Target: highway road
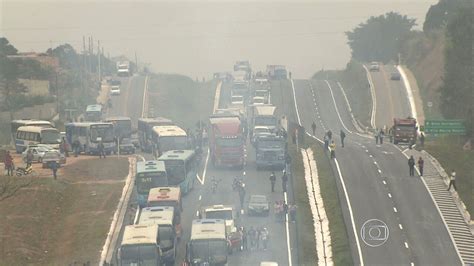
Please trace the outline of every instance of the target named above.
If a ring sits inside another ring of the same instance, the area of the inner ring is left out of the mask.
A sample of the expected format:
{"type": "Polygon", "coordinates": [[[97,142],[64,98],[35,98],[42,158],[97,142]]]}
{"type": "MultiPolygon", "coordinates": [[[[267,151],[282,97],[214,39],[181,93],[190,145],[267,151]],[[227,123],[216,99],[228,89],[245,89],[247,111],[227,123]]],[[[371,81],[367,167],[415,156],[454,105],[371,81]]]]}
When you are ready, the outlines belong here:
{"type": "Polygon", "coordinates": [[[411,111],[406,90],[402,80],[390,80],[391,73],[398,71],[394,65],[382,65],[381,63],[379,71],[373,71],[369,72],[371,77],[376,99],[375,117],[375,124],[376,128],[382,128],[385,126],[390,127],[393,123],[393,118],[405,118],[411,115],[411,111]]]}
{"type": "MultiPolygon", "coordinates": [[[[344,215],[350,239],[353,257],[356,264],[363,262],[368,265],[408,265],[412,263],[416,265],[459,265],[460,261],[442,220],[424,185],[418,177],[409,177],[406,159],[399,148],[389,143],[377,146],[374,139],[356,134],[341,90],[335,82],[296,80],[294,84],[298,109],[303,126],[308,129],[314,120],[317,125],[316,137],[322,139],[326,130],[332,131],[337,143],[336,156],[352,210],[355,230],[352,226],[348,204],[343,204],[344,215]],[[347,134],[345,149],[340,147],[339,133],[342,128],[347,134]],[[364,223],[373,218],[384,222],[381,226],[370,223],[364,227],[364,223]],[[360,245],[361,256],[359,256],[358,245],[360,245]],[[385,227],[388,231],[384,232],[385,227]]],[[[375,78],[375,88],[381,93],[377,95],[386,95],[393,104],[393,109],[388,108],[388,105],[377,98],[378,123],[389,123],[392,114],[409,114],[402,109],[395,106],[402,94],[394,93],[394,88],[399,89],[399,86],[386,81],[380,82],[375,78]]],[[[333,164],[334,172],[338,173],[337,168],[333,164]]],[[[341,202],[346,203],[346,199],[342,197],[341,202]]],[[[341,181],[338,188],[342,191],[341,181]]]]}
{"type": "MultiPolygon", "coordinates": [[[[185,245],[190,236],[190,232],[192,220],[197,218],[197,211],[203,206],[218,204],[232,205],[239,211],[240,206],[238,193],[232,190],[232,182],[234,177],[243,177],[246,187],[246,199],[244,205],[244,211],[238,219],[238,224],[248,228],[266,227],[270,234],[269,246],[267,250],[260,250],[237,252],[229,256],[229,265],[257,265],[264,260],[277,262],[281,265],[289,265],[287,234],[287,225],[290,232],[290,242],[295,246],[295,224],[279,222],[275,220],[273,209],[268,217],[248,217],[247,212],[248,197],[253,194],[266,195],[271,202],[284,199],[281,184],[281,172],[277,172],[278,179],[276,192],[271,193],[269,177],[271,171],[257,171],[255,163],[255,150],[248,142],[246,148],[246,165],[242,170],[222,168],[218,169],[213,167],[209,161],[208,165],[203,161],[199,174],[204,183],[200,184],[196,179],[195,188],[183,198],[184,213],[182,215],[183,237],[179,244],[177,263],[183,262],[185,255],[185,245]],[[215,194],[211,193],[210,185],[212,177],[221,180],[215,194]]],[[[131,116],[134,126],[142,113],[143,97],[145,82],[145,76],[136,76],[128,79],[122,78],[121,95],[112,97],[112,107],[109,111],[108,116],[131,116]]],[[[230,101],[230,84],[224,84],[221,91],[219,107],[225,107],[230,101]]],[[[130,222],[129,218],[133,216],[136,204],[135,195],[132,194],[124,225],[130,222]]],[[[282,91],[282,84],[278,82],[272,86],[275,93],[274,98],[279,99],[283,98],[278,94],[282,91]]],[[[278,100],[280,104],[287,104],[277,111],[281,115],[286,110],[293,112],[287,101],[278,100]]],[[[297,265],[296,250],[293,250],[292,263],[297,265]]],[[[148,159],[153,158],[148,154],[139,154],[148,159]]],[[[293,198],[290,191],[287,198],[293,198]]],[[[291,192],[291,184],[288,188],[291,192]]]]}

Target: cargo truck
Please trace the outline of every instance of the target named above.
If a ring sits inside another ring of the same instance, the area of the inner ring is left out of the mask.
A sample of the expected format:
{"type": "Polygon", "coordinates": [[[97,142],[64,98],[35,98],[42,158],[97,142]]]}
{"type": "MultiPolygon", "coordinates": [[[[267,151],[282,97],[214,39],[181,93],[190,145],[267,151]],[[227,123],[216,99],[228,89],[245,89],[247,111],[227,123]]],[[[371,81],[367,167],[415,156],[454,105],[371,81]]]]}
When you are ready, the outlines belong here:
{"type": "Polygon", "coordinates": [[[256,148],[256,160],[257,170],[264,168],[275,168],[279,170],[284,169],[285,165],[286,143],[285,139],[281,136],[273,135],[264,135],[257,137],[255,146],[256,148]]]}
{"type": "Polygon", "coordinates": [[[241,118],[237,115],[225,114],[217,114],[210,117],[210,123],[209,142],[211,161],[214,166],[237,166],[242,169],[244,162],[244,143],[243,130],[241,118]]]}
{"type": "Polygon", "coordinates": [[[416,119],[412,118],[404,118],[406,119],[398,118],[394,118],[394,123],[391,131],[393,140],[393,143],[396,144],[403,142],[404,143],[414,144],[416,142],[417,134],[417,124],[416,119]]]}

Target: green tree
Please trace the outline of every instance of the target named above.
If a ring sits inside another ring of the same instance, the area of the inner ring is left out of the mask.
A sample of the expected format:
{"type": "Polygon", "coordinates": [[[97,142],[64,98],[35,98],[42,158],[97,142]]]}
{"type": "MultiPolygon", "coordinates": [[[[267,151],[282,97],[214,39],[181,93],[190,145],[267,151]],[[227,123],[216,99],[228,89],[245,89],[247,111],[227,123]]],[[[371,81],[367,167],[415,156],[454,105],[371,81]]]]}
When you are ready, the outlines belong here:
{"type": "Polygon", "coordinates": [[[473,122],[474,98],[474,60],[473,56],[474,20],[474,5],[461,7],[448,22],[446,32],[446,36],[447,40],[445,52],[445,71],[443,80],[443,84],[440,89],[441,93],[441,110],[444,116],[448,118],[463,118],[467,121],[472,133],[473,122]]]}
{"type": "Polygon", "coordinates": [[[11,61],[4,55],[0,55],[0,92],[3,97],[3,109],[9,110],[12,118],[14,111],[19,109],[20,104],[18,101],[18,96],[26,92],[27,88],[23,85],[18,82],[18,68],[15,62],[11,61]]]}
{"type": "Polygon", "coordinates": [[[0,55],[13,55],[17,54],[17,50],[14,46],[9,43],[8,39],[4,38],[5,37],[0,37],[0,55]]]}
{"type": "Polygon", "coordinates": [[[461,6],[467,6],[470,0],[441,0],[436,4],[431,6],[427,13],[423,27],[423,32],[428,32],[434,30],[439,29],[445,26],[450,18],[454,16],[457,10],[461,6]]]}
{"type": "Polygon", "coordinates": [[[408,35],[411,31],[412,27],[416,24],[414,19],[409,18],[405,15],[401,15],[394,12],[390,12],[376,17],[371,17],[364,23],[362,23],[352,31],[346,32],[348,43],[351,48],[353,58],[360,61],[378,61],[387,62],[391,60],[396,60],[398,55],[400,44],[408,35]]]}

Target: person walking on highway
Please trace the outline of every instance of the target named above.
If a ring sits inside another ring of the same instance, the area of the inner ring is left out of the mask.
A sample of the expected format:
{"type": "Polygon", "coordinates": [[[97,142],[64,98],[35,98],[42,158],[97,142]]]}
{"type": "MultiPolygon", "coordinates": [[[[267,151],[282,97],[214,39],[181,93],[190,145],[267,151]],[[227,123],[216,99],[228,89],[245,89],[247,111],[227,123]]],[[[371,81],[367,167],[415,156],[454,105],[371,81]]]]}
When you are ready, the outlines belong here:
{"type": "Polygon", "coordinates": [[[411,157],[408,160],[409,172],[409,176],[414,176],[414,170],[415,164],[415,160],[413,156],[409,156],[411,157]]]}
{"type": "Polygon", "coordinates": [[[271,192],[275,192],[274,189],[276,181],[276,177],[274,172],[272,172],[269,179],[270,179],[271,185],[271,192]]]}
{"type": "Polygon", "coordinates": [[[420,156],[418,160],[418,166],[420,174],[420,176],[424,176],[423,175],[424,161],[421,156],[420,156]]]}
{"type": "Polygon", "coordinates": [[[254,226],[251,226],[248,232],[248,237],[250,241],[250,245],[249,250],[252,250],[256,245],[257,235],[257,231],[252,227],[254,226]]]}
{"type": "Polygon", "coordinates": [[[332,140],[332,131],[330,130],[329,129],[327,133],[329,140],[332,140]]]}
{"type": "Polygon", "coordinates": [[[57,178],[57,171],[59,167],[59,166],[58,162],[54,161],[53,161],[49,163],[49,168],[53,170],[52,171],[54,179],[55,181],[57,178]]]}
{"type": "Polygon", "coordinates": [[[6,153],[4,157],[4,162],[5,168],[7,171],[7,176],[13,176],[13,159],[10,153],[10,151],[6,151],[6,153]]]}
{"type": "Polygon", "coordinates": [[[454,190],[457,191],[457,188],[455,183],[456,179],[456,173],[453,169],[450,175],[450,181],[448,187],[448,191],[450,190],[451,186],[454,187],[454,190]]]}
{"type": "Polygon", "coordinates": [[[241,227],[242,241],[242,248],[243,250],[247,250],[248,248],[247,236],[247,232],[245,228],[243,227],[241,227]]]}
{"type": "Polygon", "coordinates": [[[314,120],[311,126],[313,134],[314,136],[315,134],[316,126],[316,122],[315,124],[314,120]]]}
{"type": "Polygon", "coordinates": [[[288,177],[286,173],[286,170],[283,170],[283,174],[281,178],[282,180],[282,186],[283,192],[287,192],[287,187],[288,177]]]}
{"type": "Polygon", "coordinates": [[[379,144],[379,132],[376,128],[375,133],[374,135],[375,137],[376,144],[379,144]]]}
{"type": "Polygon", "coordinates": [[[341,129],[340,132],[341,143],[341,147],[344,148],[344,140],[346,136],[345,132],[341,129]]]}
{"type": "Polygon", "coordinates": [[[384,132],[384,131],[382,128],[379,133],[379,138],[380,144],[383,144],[384,132]]]}
{"type": "Polygon", "coordinates": [[[423,132],[421,132],[420,137],[420,144],[423,149],[424,147],[425,136],[423,132]]]}
{"type": "Polygon", "coordinates": [[[101,158],[103,158],[101,157],[106,158],[104,148],[105,148],[103,143],[102,140],[100,140],[98,146],[99,157],[101,158]]]}
{"type": "Polygon", "coordinates": [[[327,134],[327,132],[324,136],[324,150],[327,150],[329,146],[329,138],[327,134]]]}
{"type": "Polygon", "coordinates": [[[268,235],[269,235],[268,231],[266,227],[262,227],[259,231],[260,232],[259,234],[260,242],[262,243],[262,247],[264,251],[266,251],[268,246],[268,235]]]}
{"type": "Polygon", "coordinates": [[[334,139],[329,146],[330,152],[330,158],[333,159],[335,158],[335,155],[336,145],[334,141],[334,139]]]}
{"type": "Polygon", "coordinates": [[[34,157],[33,153],[31,149],[29,149],[26,156],[26,166],[27,168],[31,166],[32,164],[32,160],[33,162],[34,157]]]}

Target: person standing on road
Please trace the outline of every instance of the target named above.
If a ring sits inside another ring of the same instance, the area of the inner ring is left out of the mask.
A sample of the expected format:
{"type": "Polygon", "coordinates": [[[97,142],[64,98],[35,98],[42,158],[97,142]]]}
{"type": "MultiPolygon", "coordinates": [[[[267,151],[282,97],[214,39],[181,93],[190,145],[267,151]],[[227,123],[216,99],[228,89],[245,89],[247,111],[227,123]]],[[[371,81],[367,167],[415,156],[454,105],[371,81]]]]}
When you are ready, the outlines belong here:
{"type": "Polygon", "coordinates": [[[29,149],[26,156],[26,166],[27,168],[31,166],[32,164],[32,160],[33,162],[34,157],[33,153],[31,149],[29,149]]]}
{"type": "Polygon", "coordinates": [[[423,149],[424,147],[424,145],[425,137],[423,132],[421,132],[420,137],[420,144],[423,149]]]}
{"type": "Polygon", "coordinates": [[[376,128],[375,133],[374,135],[375,137],[376,144],[379,144],[379,132],[376,128]]]}
{"type": "Polygon", "coordinates": [[[327,132],[324,136],[324,150],[327,150],[329,146],[329,138],[327,134],[327,132]]]}
{"type": "Polygon", "coordinates": [[[266,227],[262,227],[260,231],[260,242],[261,240],[263,250],[266,251],[268,246],[268,231],[266,227]]]}
{"type": "Polygon", "coordinates": [[[282,180],[282,186],[283,192],[287,192],[287,187],[288,177],[285,170],[283,170],[283,174],[281,178],[282,180]]]}
{"type": "Polygon", "coordinates": [[[106,158],[104,149],[104,145],[101,139],[98,145],[99,157],[101,158],[103,158],[101,157],[106,158]]]}
{"type": "Polygon", "coordinates": [[[421,156],[420,156],[418,160],[418,166],[420,174],[420,176],[424,176],[423,175],[424,161],[421,156]]]}
{"type": "Polygon", "coordinates": [[[335,155],[336,145],[334,141],[334,139],[329,146],[330,152],[330,158],[333,159],[335,158],[335,155]]]}
{"type": "Polygon", "coordinates": [[[455,183],[456,179],[456,173],[453,168],[450,177],[450,181],[448,187],[448,191],[450,190],[451,186],[454,187],[454,190],[457,191],[457,188],[455,183]]]}
{"type": "Polygon", "coordinates": [[[379,138],[380,144],[383,144],[384,132],[384,131],[382,128],[379,133],[379,138]]]}
{"type": "Polygon", "coordinates": [[[4,162],[5,168],[7,171],[7,176],[13,176],[13,159],[10,153],[10,151],[6,151],[5,157],[4,158],[4,162]]]}
{"type": "Polygon", "coordinates": [[[276,177],[274,172],[272,172],[269,179],[270,179],[271,185],[271,192],[275,192],[274,189],[276,181],[276,177]]]}
{"type": "Polygon", "coordinates": [[[314,120],[311,126],[313,134],[314,136],[315,134],[316,126],[316,122],[315,124],[314,120]]]}
{"type": "Polygon", "coordinates": [[[329,129],[327,133],[329,140],[332,140],[332,131],[330,130],[329,129]]]}
{"type": "Polygon", "coordinates": [[[408,160],[409,172],[409,176],[414,176],[414,170],[415,164],[415,160],[413,156],[409,156],[411,157],[408,160]]]}
{"type": "Polygon", "coordinates": [[[247,236],[247,232],[245,228],[243,227],[241,227],[242,239],[242,248],[243,250],[247,250],[248,248],[247,236]]]}
{"type": "Polygon", "coordinates": [[[250,245],[249,250],[251,250],[255,247],[256,243],[257,233],[255,229],[251,226],[248,232],[248,237],[250,241],[250,245]]]}
{"type": "Polygon", "coordinates": [[[49,163],[50,170],[51,168],[52,170],[52,171],[54,179],[55,181],[57,178],[57,171],[59,167],[59,164],[55,161],[53,161],[49,163]]]}
{"type": "Polygon", "coordinates": [[[340,131],[341,145],[343,149],[344,147],[344,140],[346,136],[345,132],[341,129],[340,131]]]}

